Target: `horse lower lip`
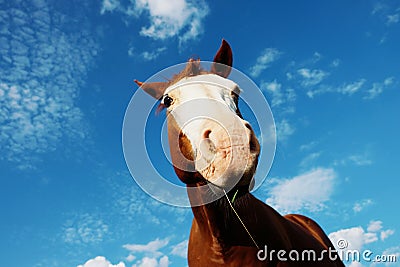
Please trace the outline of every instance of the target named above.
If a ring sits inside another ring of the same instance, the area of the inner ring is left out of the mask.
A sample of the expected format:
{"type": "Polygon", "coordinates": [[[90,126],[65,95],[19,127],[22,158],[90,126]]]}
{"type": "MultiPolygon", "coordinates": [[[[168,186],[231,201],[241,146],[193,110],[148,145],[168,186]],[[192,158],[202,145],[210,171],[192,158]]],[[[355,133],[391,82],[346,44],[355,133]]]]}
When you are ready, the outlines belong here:
{"type": "Polygon", "coordinates": [[[241,147],[245,148],[247,146],[243,144],[230,144],[232,145],[224,146],[217,146],[216,149],[219,150],[226,150],[232,148],[241,147]]]}

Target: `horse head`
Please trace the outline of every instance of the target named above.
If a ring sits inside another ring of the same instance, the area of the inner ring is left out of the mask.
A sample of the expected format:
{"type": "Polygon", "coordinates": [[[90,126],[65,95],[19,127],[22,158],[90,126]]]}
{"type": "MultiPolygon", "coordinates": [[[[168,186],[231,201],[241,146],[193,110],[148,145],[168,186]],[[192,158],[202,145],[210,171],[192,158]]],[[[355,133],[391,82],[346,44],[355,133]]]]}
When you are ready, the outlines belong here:
{"type": "Polygon", "coordinates": [[[160,100],[159,109],[166,109],[168,128],[168,137],[171,156],[175,171],[181,181],[189,185],[198,184],[207,184],[214,188],[219,188],[228,191],[237,185],[251,187],[252,181],[257,165],[260,149],[260,145],[252,128],[248,122],[243,119],[238,106],[239,95],[241,90],[236,83],[228,79],[233,61],[231,47],[224,39],[214,58],[210,70],[203,69],[200,60],[190,59],[183,70],[166,82],[158,82],[144,83],[134,80],[143,90],[153,97],[160,100]]]}

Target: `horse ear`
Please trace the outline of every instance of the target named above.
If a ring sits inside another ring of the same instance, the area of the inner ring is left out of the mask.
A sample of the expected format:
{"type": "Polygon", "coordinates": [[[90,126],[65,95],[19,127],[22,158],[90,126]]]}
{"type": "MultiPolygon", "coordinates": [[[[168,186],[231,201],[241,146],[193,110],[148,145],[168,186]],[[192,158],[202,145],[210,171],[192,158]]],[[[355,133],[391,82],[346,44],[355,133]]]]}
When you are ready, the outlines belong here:
{"type": "Polygon", "coordinates": [[[219,75],[225,78],[227,78],[230,74],[233,61],[232,51],[230,45],[223,39],[221,45],[214,58],[213,62],[214,62],[211,68],[211,72],[215,74],[219,75]]]}
{"type": "Polygon", "coordinates": [[[158,82],[144,83],[137,80],[134,80],[135,83],[142,89],[151,96],[158,100],[159,99],[163,96],[164,92],[167,87],[168,83],[164,82],[158,82]]]}

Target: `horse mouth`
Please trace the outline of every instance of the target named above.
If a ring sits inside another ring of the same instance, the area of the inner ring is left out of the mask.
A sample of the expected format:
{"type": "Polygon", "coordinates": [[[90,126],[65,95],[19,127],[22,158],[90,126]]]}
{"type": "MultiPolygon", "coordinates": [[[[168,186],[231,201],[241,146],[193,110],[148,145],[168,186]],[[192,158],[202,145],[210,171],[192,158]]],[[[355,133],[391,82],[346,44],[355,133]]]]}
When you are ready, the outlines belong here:
{"type": "Polygon", "coordinates": [[[253,151],[251,146],[236,143],[228,145],[224,144],[217,147],[211,144],[200,145],[196,155],[195,165],[196,171],[200,173],[205,180],[216,186],[228,189],[232,188],[237,185],[244,185],[249,184],[254,175],[258,160],[258,151],[253,151]]]}

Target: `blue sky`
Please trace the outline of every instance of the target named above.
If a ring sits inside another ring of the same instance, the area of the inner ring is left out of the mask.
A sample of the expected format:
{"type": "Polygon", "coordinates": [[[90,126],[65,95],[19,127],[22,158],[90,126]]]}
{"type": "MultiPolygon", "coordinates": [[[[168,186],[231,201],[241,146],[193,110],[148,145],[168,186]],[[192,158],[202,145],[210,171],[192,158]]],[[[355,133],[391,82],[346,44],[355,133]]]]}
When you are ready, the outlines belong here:
{"type": "MultiPolygon", "coordinates": [[[[136,88],[132,79],[144,80],[164,68],[198,55],[205,60],[211,60],[222,39],[228,40],[233,50],[235,67],[252,78],[262,90],[270,105],[276,122],[278,143],[274,162],[267,179],[254,194],[282,213],[297,212],[308,215],[318,221],[333,240],[345,238],[353,249],[370,249],[376,254],[395,254],[400,259],[398,203],[400,183],[398,177],[399,168],[400,60],[400,4],[396,1],[246,1],[201,1],[175,0],[168,3],[159,0],[47,1],[43,0],[21,1],[0,1],[0,180],[0,236],[1,266],[186,266],[186,247],[192,217],[191,210],[172,207],[153,200],[135,184],[126,166],[122,152],[121,135],[125,110],[136,88]]],[[[352,266],[385,266],[390,264],[363,263],[347,263],[352,266]]]]}

